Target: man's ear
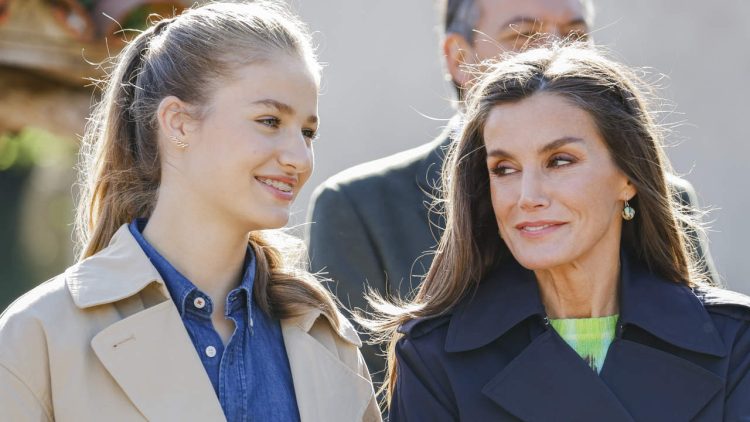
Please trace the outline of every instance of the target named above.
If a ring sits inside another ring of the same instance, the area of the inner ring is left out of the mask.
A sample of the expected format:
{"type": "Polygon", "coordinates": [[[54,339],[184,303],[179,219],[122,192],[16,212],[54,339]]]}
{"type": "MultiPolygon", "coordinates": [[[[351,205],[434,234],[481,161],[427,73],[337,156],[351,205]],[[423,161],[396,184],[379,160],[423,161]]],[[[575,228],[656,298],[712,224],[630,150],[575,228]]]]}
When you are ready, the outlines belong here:
{"type": "Polygon", "coordinates": [[[466,65],[476,64],[474,49],[471,45],[462,35],[454,33],[450,33],[445,35],[443,42],[443,50],[445,57],[447,70],[453,82],[463,88],[467,88],[468,83],[476,76],[468,70],[466,65]]]}

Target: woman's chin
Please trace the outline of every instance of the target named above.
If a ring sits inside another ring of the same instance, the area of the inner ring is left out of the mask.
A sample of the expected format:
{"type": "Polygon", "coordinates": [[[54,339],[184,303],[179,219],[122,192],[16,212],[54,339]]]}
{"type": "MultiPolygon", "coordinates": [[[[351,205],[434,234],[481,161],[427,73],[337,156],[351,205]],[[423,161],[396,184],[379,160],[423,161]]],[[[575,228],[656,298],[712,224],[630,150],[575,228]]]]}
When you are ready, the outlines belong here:
{"type": "Polygon", "coordinates": [[[240,223],[243,227],[243,231],[250,232],[250,231],[267,230],[278,229],[286,226],[291,215],[287,212],[280,212],[278,213],[271,213],[261,216],[256,214],[252,216],[243,216],[240,223]]]}
{"type": "Polygon", "coordinates": [[[533,271],[540,271],[549,269],[563,265],[569,261],[558,255],[539,255],[527,254],[529,255],[514,256],[517,262],[526,269],[533,271]]]}

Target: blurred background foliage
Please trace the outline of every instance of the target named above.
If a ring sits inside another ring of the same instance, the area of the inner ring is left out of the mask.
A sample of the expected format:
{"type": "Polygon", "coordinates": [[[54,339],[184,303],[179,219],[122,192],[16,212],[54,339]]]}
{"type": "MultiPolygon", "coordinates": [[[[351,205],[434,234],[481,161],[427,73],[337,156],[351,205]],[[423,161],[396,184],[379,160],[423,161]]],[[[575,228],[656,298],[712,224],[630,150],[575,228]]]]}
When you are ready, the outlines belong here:
{"type": "Polygon", "coordinates": [[[170,17],[194,2],[179,0],[0,0],[0,311],[24,292],[65,269],[74,261],[72,229],[76,183],[75,168],[80,137],[91,105],[98,95],[91,81],[105,77],[110,60],[133,34],[132,30],[142,30],[160,16],[170,17]]]}

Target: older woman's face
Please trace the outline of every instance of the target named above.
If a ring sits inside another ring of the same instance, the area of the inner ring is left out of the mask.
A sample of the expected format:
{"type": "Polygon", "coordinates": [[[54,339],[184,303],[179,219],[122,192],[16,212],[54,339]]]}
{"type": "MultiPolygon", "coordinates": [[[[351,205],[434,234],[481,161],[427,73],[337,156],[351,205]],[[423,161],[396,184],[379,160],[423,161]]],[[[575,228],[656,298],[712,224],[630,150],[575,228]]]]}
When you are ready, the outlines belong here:
{"type": "Polygon", "coordinates": [[[556,94],[540,93],[515,103],[498,105],[491,110],[484,130],[492,203],[502,238],[521,265],[532,270],[544,270],[591,259],[593,251],[617,254],[619,250],[623,202],[635,195],[635,190],[626,177],[614,164],[605,144],[589,114],[556,94]]]}

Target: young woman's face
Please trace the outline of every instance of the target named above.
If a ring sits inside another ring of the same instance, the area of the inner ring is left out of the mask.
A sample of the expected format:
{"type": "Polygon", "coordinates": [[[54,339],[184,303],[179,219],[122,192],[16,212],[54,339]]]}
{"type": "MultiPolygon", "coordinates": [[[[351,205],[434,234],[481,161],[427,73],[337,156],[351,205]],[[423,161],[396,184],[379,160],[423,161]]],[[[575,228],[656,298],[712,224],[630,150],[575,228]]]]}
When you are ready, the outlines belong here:
{"type": "Polygon", "coordinates": [[[288,221],[291,203],[311,174],[313,167],[312,143],[318,127],[317,106],[318,82],[303,59],[282,55],[271,60],[245,66],[235,70],[231,78],[216,87],[208,105],[206,113],[195,129],[188,136],[184,171],[197,200],[193,205],[199,207],[205,218],[218,218],[235,224],[247,231],[282,227],[288,221]]]}
{"type": "Polygon", "coordinates": [[[515,103],[504,104],[494,107],[490,113],[484,131],[492,204],[502,238],[521,265],[533,270],[543,270],[576,263],[591,257],[618,253],[622,218],[623,201],[632,197],[636,192],[625,176],[614,164],[606,146],[589,114],[556,95],[541,93],[515,103]]]}

